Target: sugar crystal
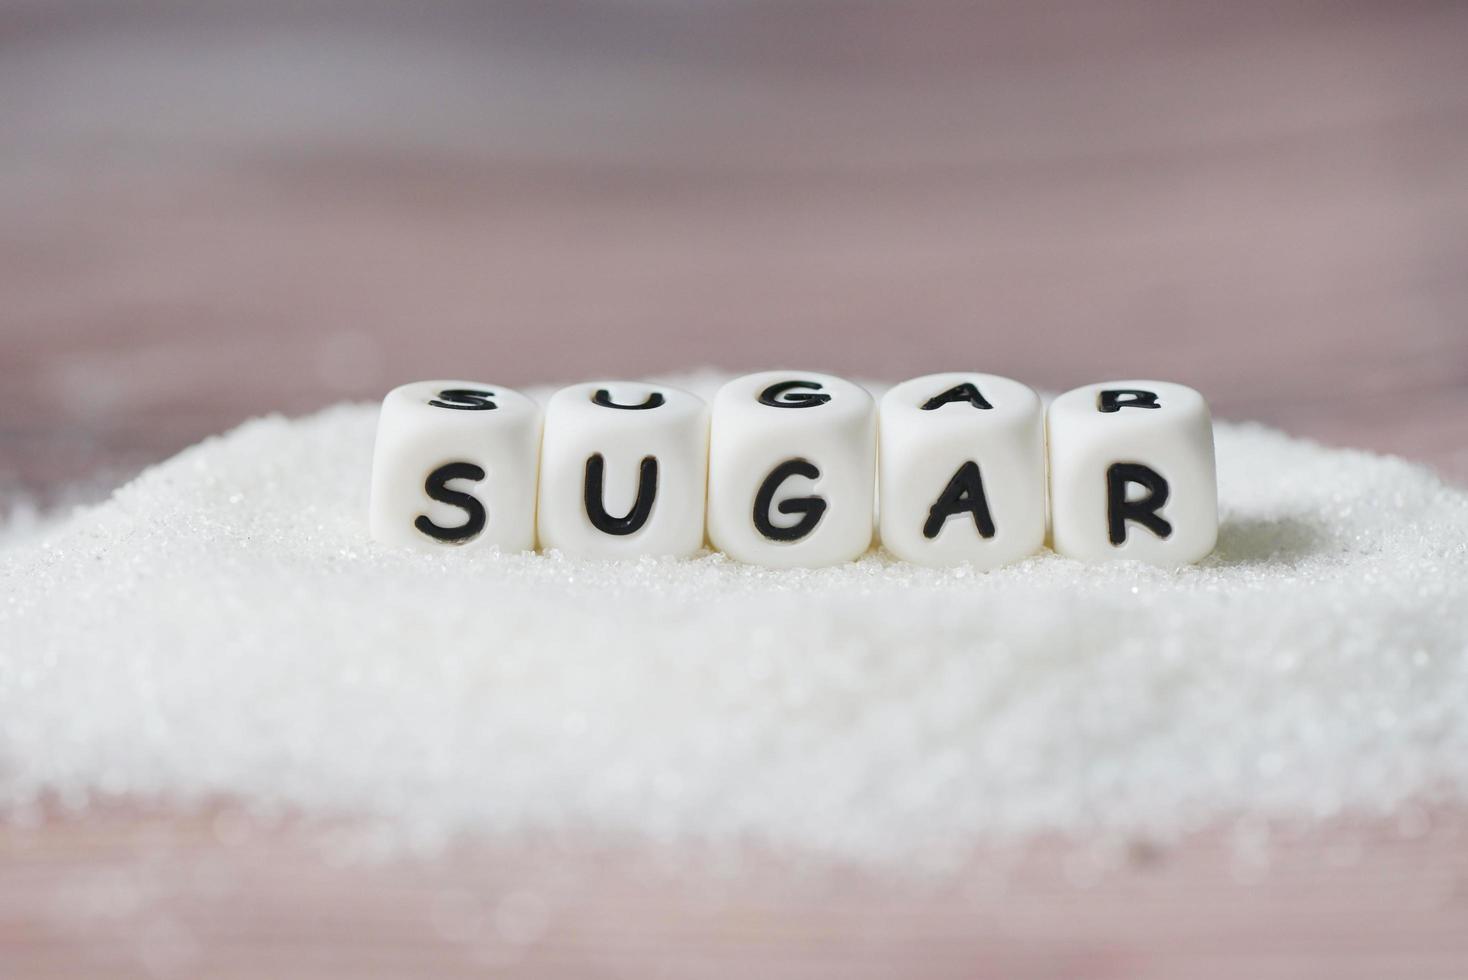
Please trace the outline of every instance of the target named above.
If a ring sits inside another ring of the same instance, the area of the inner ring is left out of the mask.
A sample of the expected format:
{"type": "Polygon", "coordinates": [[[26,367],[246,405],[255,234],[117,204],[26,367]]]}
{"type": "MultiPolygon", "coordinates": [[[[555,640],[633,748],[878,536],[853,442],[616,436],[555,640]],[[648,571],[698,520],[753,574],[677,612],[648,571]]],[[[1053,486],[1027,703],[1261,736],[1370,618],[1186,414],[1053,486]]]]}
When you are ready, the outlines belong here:
{"type": "MultiPolygon", "coordinates": [[[[1313,445],[1252,424],[1217,426],[1222,524],[1218,552],[1201,564],[1171,572],[1131,565],[1086,566],[1046,554],[991,572],[922,569],[873,553],[853,564],[817,571],[772,571],[722,558],[588,563],[558,556],[401,552],[369,541],[364,517],[376,407],[345,404],[302,419],[259,418],[150,469],[102,503],[0,543],[0,805],[24,815],[43,797],[81,806],[98,794],[189,803],[225,796],[262,809],[373,819],[415,841],[546,831],[698,842],[756,841],[762,846],[881,864],[1014,835],[1106,829],[1164,835],[1225,815],[1327,817],[1346,811],[1393,814],[1410,826],[1434,799],[1468,797],[1468,495],[1405,461],[1313,445]]],[[[518,930],[535,920],[528,909],[496,912],[518,930]]],[[[716,377],[681,381],[707,391],[716,377]]]]}

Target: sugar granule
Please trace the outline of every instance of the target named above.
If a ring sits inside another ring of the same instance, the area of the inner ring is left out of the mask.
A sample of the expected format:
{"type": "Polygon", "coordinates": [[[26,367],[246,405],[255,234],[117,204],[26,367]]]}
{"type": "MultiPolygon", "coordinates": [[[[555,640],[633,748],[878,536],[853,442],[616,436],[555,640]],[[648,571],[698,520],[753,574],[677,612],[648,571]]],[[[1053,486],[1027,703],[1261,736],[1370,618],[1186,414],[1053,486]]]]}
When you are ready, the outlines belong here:
{"type": "Polygon", "coordinates": [[[364,520],[376,407],[346,404],[303,419],[263,418],[191,448],[53,527],[0,545],[0,807],[23,808],[46,796],[80,803],[97,795],[193,802],[224,796],[252,805],[372,819],[416,841],[543,831],[704,843],[733,841],[871,863],[906,862],[928,853],[1043,831],[1175,833],[1230,813],[1309,820],[1468,796],[1468,495],[1405,461],[1316,446],[1251,424],[1217,426],[1222,524],[1217,554],[1175,573],[1131,565],[1085,566],[1046,554],[991,573],[916,568],[873,553],[855,564],[818,571],[769,571],[719,557],[595,564],[550,556],[399,552],[369,541],[364,520]]]}

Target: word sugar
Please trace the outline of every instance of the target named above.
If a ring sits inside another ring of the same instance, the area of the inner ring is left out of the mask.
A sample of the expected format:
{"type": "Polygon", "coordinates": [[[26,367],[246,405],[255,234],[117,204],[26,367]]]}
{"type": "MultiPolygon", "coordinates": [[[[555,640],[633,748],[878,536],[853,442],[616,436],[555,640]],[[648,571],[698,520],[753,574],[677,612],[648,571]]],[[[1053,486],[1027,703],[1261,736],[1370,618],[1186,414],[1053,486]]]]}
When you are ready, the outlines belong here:
{"type": "Polygon", "coordinates": [[[371,533],[382,542],[430,547],[548,548],[579,557],[690,556],[708,544],[736,559],[769,567],[819,567],[851,561],[870,549],[875,532],[896,557],[922,565],[994,568],[1035,553],[1048,543],[1060,554],[1090,562],[1128,558],[1166,567],[1196,562],[1214,549],[1218,523],[1213,431],[1207,404],[1195,390],[1172,382],[1124,381],[1081,386],[1058,397],[1046,408],[1028,385],[995,375],[967,373],[933,374],[895,385],[878,401],[849,380],[815,372],[770,371],[732,379],[720,389],[710,406],[694,395],[667,385],[609,381],[573,385],[557,391],[544,406],[501,385],[459,381],[416,382],[391,390],[382,406],[374,457],[370,509],[371,533]]]}

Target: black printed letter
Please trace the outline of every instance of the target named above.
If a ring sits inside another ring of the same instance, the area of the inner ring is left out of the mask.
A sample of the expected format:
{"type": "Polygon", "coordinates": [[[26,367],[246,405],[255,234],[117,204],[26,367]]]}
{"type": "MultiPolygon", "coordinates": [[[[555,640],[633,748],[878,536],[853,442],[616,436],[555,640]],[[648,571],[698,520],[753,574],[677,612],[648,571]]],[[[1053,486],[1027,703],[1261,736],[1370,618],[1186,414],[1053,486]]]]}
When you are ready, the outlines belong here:
{"type": "Polygon", "coordinates": [[[622,536],[634,533],[644,525],[650,515],[656,496],[658,481],[658,463],[655,457],[649,456],[641,460],[637,493],[632,509],[622,518],[611,517],[605,510],[603,504],[603,492],[605,461],[600,453],[589,456],[585,467],[584,500],[587,515],[594,527],[607,534],[622,536]]]}
{"type": "Polygon", "coordinates": [[[594,404],[604,407],[629,410],[644,410],[653,409],[661,406],[666,402],[663,394],[655,391],[649,394],[642,403],[634,404],[620,404],[612,401],[610,393],[607,389],[598,389],[593,395],[592,400],[594,404]]]}
{"type": "Polygon", "coordinates": [[[987,401],[977,387],[972,383],[964,382],[949,389],[929,399],[921,408],[925,411],[933,411],[947,404],[957,402],[965,402],[978,409],[992,409],[992,405],[987,401]]]}
{"type": "Polygon", "coordinates": [[[466,511],[467,519],[462,525],[450,528],[441,527],[422,514],[415,519],[415,527],[423,533],[437,540],[453,544],[462,544],[477,536],[486,525],[486,514],[483,504],[475,497],[469,494],[449,489],[446,483],[458,479],[477,481],[485,479],[486,473],[481,467],[467,462],[457,462],[444,465],[434,470],[425,481],[425,491],[430,499],[458,507],[466,511]]]}
{"type": "Polygon", "coordinates": [[[978,533],[985,539],[992,538],[996,532],[988,506],[979,467],[974,461],[966,461],[955,473],[940,496],[932,506],[923,528],[923,535],[929,539],[936,538],[949,518],[960,513],[971,513],[978,533]]]}
{"type": "Polygon", "coordinates": [[[1127,534],[1126,521],[1135,521],[1152,531],[1160,538],[1166,539],[1172,532],[1171,524],[1157,513],[1169,498],[1169,486],[1164,477],[1149,467],[1136,463],[1115,463],[1107,469],[1108,519],[1110,543],[1120,545],[1125,542],[1127,534]],[[1149,490],[1147,497],[1130,501],[1126,498],[1128,484],[1137,484],[1149,490]]]}
{"type": "Polygon", "coordinates": [[[1156,393],[1150,391],[1133,389],[1104,389],[1098,395],[1098,410],[1103,413],[1114,413],[1125,407],[1149,409],[1156,409],[1161,407],[1156,393]]]}
{"type": "Polygon", "coordinates": [[[814,381],[792,380],[774,384],[766,388],[759,396],[758,401],[762,404],[773,407],[790,408],[802,408],[813,407],[830,402],[831,395],[821,390],[824,385],[814,381]]]}
{"type": "Polygon", "coordinates": [[[781,463],[773,469],[763,482],[756,496],[753,517],[756,528],[762,535],[771,540],[785,542],[796,541],[811,533],[820,521],[827,507],[825,499],[818,496],[812,496],[783,500],[775,508],[783,515],[803,515],[795,525],[787,527],[775,526],[770,519],[770,509],[776,490],[789,478],[795,476],[818,479],[821,471],[811,463],[803,459],[792,459],[781,463]]]}
{"type": "Polygon", "coordinates": [[[439,392],[437,398],[427,402],[431,406],[449,409],[477,411],[484,410],[493,410],[498,407],[493,400],[494,393],[490,391],[466,389],[447,389],[439,392]]]}

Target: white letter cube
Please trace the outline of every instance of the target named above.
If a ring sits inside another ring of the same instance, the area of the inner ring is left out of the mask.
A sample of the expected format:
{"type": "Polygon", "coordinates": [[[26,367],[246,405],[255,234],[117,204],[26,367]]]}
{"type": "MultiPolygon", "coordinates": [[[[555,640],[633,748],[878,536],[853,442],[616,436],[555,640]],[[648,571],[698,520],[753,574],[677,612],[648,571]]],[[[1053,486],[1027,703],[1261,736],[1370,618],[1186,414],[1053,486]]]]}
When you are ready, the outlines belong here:
{"type": "Polygon", "coordinates": [[[709,425],[706,404],[693,394],[668,386],[625,382],[595,382],[562,388],[547,403],[542,451],[538,525],[541,545],[580,558],[625,558],[646,555],[691,556],[703,547],[709,425]]]}
{"type": "Polygon", "coordinates": [[[1059,554],[1091,563],[1126,558],[1169,567],[1199,561],[1215,548],[1218,524],[1216,475],[1212,423],[1206,402],[1198,392],[1181,384],[1153,381],[1120,381],[1084,386],[1058,396],[1050,405],[1047,418],[1053,546],[1059,554]]]}
{"type": "Polygon", "coordinates": [[[449,546],[474,547],[493,545],[507,551],[533,550],[535,543],[535,510],[541,422],[540,408],[529,398],[503,386],[465,381],[432,381],[407,384],[390,391],[382,404],[374,452],[369,523],[371,535],[380,542],[429,548],[449,546]]]}
{"type": "Polygon", "coordinates": [[[853,560],[870,548],[874,519],[876,416],[873,398],[862,387],[834,376],[804,371],[771,371],[740,377],[723,385],[712,406],[708,508],[708,534],[712,545],[738,560],[771,567],[820,567],[853,560]]]}
{"type": "Polygon", "coordinates": [[[879,412],[879,478],[880,534],[884,546],[900,559],[929,566],[946,566],[966,562],[987,570],[1033,554],[1043,547],[1046,527],[1046,470],[1043,408],[1035,391],[1020,382],[989,374],[945,373],[909,380],[890,389],[881,400],[879,412]]]}

